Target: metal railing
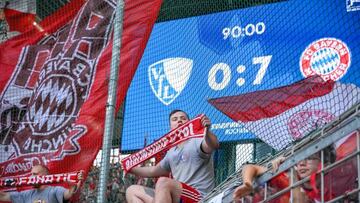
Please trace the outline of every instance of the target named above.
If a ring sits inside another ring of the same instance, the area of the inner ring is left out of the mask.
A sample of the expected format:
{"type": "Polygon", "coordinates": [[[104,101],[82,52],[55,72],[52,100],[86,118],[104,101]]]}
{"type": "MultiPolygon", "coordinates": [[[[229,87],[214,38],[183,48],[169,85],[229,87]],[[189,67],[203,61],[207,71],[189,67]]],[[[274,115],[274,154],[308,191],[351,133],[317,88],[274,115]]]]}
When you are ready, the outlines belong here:
{"type": "MultiPolygon", "coordinates": [[[[315,153],[321,152],[321,170],[317,171],[320,175],[321,193],[321,202],[325,202],[324,193],[325,189],[324,180],[325,173],[347,161],[356,157],[357,161],[357,179],[360,180],[360,134],[357,130],[357,150],[348,155],[342,159],[338,160],[331,164],[324,166],[324,155],[323,150],[330,145],[360,128],[360,104],[358,104],[344,113],[337,119],[317,131],[313,132],[300,142],[277,154],[276,157],[280,156],[284,156],[288,158],[280,166],[277,172],[275,173],[268,171],[256,179],[255,186],[264,185],[264,198],[262,202],[268,202],[277,198],[286,193],[290,192],[290,202],[292,202],[292,189],[300,186],[311,179],[308,177],[298,181],[293,180],[293,175],[290,176],[290,185],[274,194],[269,194],[268,189],[268,182],[278,175],[290,169],[290,173],[294,174],[294,166],[300,161],[315,153]]],[[[242,184],[241,170],[231,175],[228,179],[218,186],[209,194],[204,198],[203,202],[219,202],[220,198],[225,203],[232,202],[233,200],[232,195],[235,188],[242,184]]],[[[360,182],[358,180],[357,187],[327,202],[337,202],[359,192],[359,198],[360,196],[360,182]]],[[[258,164],[265,166],[275,157],[274,157],[265,160],[258,164]]]]}

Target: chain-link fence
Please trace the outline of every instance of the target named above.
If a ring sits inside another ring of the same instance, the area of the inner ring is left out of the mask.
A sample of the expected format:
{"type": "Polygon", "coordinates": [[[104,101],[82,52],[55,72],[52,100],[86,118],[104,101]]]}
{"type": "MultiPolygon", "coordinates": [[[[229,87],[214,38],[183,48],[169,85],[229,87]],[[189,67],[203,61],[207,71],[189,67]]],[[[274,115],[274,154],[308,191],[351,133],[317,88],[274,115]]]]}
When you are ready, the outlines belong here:
{"type": "MultiPolygon", "coordinates": [[[[123,153],[130,153],[144,148],[144,139],[151,143],[169,131],[168,122],[168,113],[174,109],[183,109],[193,117],[204,112],[212,121],[212,130],[218,137],[221,143],[214,155],[216,184],[220,184],[236,172],[242,170],[242,165],[247,162],[258,163],[287,148],[313,132],[320,129],[359,102],[357,61],[354,55],[357,51],[358,23],[352,18],[359,14],[347,9],[347,2],[337,0],[330,5],[324,1],[286,1],[235,10],[219,12],[190,18],[174,19],[157,23],[154,28],[143,57],[128,93],[125,108],[121,147],[123,153]],[[309,77],[312,75],[320,75],[322,79],[309,77]]],[[[229,2],[215,3],[218,8],[229,6],[229,2]]],[[[206,8],[213,7],[207,3],[206,8]]]]}
{"type": "MultiPolygon", "coordinates": [[[[102,184],[107,202],[125,202],[125,191],[132,184],[154,187],[156,180],[152,178],[142,178],[129,174],[125,175],[120,166],[120,160],[128,154],[141,150],[169,132],[169,113],[176,108],[187,112],[191,119],[204,112],[212,122],[211,129],[220,142],[220,147],[213,153],[215,186],[220,186],[230,178],[237,179],[245,163],[261,163],[274,155],[287,149],[334,120],[360,101],[359,61],[360,45],[359,2],[354,0],[337,0],[330,3],[324,0],[314,1],[281,1],[277,0],[239,1],[232,0],[222,1],[163,1],[157,20],[122,107],[106,102],[107,84],[112,78],[109,70],[95,69],[97,63],[110,68],[110,46],[117,46],[112,37],[113,21],[115,15],[116,1],[72,1],[63,0],[51,1],[36,0],[27,2],[19,1],[4,1],[0,3],[0,39],[3,44],[0,64],[4,73],[1,77],[1,109],[0,160],[2,166],[1,177],[27,174],[35,161],[46,165],[55,159],[59,162],[66,160],[70,167],[52,167],[54,173],[73,172],[77,161],[83,163],[83,167],[90,170],[80,194],[80,202],[96,202],[100,180],[100,167],[105,164],[98,152],[102,138],[106,107],[118,110],[111,134],[110,165],[106,183],[102,184]],[[69,154],[87,154],[86,158],[64,158],[69,154]],[[89,61],[86,65],[71,66],[85,59],[89,61]],[[20,157],[33,161],[10,162],[20,157]],[[64,76],[67,69],[73,76],[64,76]],[[100,24],[101,29],[91,33],[100,24]],[[94,163],[84,161],[95,158],[94,163]],[[81,17],[86,12],[91,17],[81,17]],[[84,103],[86,110],[79,110],[84,103]],[[6,53],[5,47],[13,47],[6,53]],[[90,135],[95,137],[86,140],[90,135]],[[101,6],[94,6],[101,2],[101,6]]],[[[127,74],[120,67],[120,79],[117,93],[126,88],[130,80],[123,80],[127,74]]],[[[135,36],[141,36],[146,28],[139,28],[128,32],[135,36]]],[[[131,53],[128,58],[140,58],[141,54],[131,53]]],[[[155,165],[158,161],[152,159],[144,165],[155,165]]],[[[144,42],[130,47],[142,47],[144,42]]],[[[125,97],[125,93],[120,93],[120,98],[125,97]]]]}
{"type": "MultiPolygon", "coordinates": [[[[115,132],[112,126],[115,113],[119,110],[129,84],[139,61],[160,7],[160,1],[129,2],[123,11],[117,12],[119,19],[124,17],[124,30],[120,20],[114,28],[115,11],[118,1],[77,0],[69,1],[16,1],[0,1],[1,48],[0,65],[2,71],[0,83],[1,89],[0,110],[1,118],[0,145],[1,191],[33,189],[34,183],[31,174],[45,175],[44,173],[55,174],[63,179],[51,179],[46,181],[39,176],[34,177],[43,184],[57,183],[70,191],[71,198],[75,198],[75,193],[80,176],[73,177],[76,181],[68,178],[83,169],[86,178],[100,149],[103,137],[111,137],[115,132]],[[130,56],[123,55],[122,61],[116,53],[120,53],[120,48],[130,56]],[[113,83],[117,84],[116,74],[120,74],[118,89],[113,83]],[[40,173],[31,171],[38,166],[42,169],[40,173]],[[118,70],[109,67],[118,67],[119,62],[124,69],[118,70]],[[141,25],[133,22],[138,18],[143,20],[141,25]],[[121,34],[119,29],[123,30],[124,36],[120,47],[121,34]],[[31,178],[27,181],[18,182],[19,178],[31,178]],[[131,31],[134,27],[142,31],[134,33],[131,31]],[[135,12],[137,18],[132,18],[135,12]]],[[[87,191],[94,189],[94,184],[99,183],[99,192],[98,199],[106,195],[108,172],[108,161],[102,161],[100,173],[96,177],[103,176],[100,180],[88,187],[87,191]]],[[[12,195],[25,195],[20,192],[15,194],[1,193],[1,201],[8,201],[12,195]]],[[[103,152],[113,145],[109,139],[105,139],[103,152]]],[[[52,201],[37,196],[28,201],[52,201]]],[[[69,199],[66,192],[62,190],[65,200],[69,199]]],[[[95,172],[90,172],[89,177],[94,177],[95,172]]],[[[116,177],[110,177],[110,182],[116,177]]]]}

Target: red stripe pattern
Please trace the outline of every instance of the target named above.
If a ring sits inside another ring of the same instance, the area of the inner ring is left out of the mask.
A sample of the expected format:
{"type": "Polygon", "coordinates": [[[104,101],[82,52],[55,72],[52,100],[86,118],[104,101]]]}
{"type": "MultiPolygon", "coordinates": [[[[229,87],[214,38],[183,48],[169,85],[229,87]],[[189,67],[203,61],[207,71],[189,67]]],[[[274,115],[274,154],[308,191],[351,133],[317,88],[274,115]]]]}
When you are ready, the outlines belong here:
{"type": "Polygon", "coordinates": [[[201,196],[199,192],[194,188],[184,183],[181,183],[182,187],[182,191],[180,199],[180,203],[196,203],[200,201],[201,200],[201,196]]]}

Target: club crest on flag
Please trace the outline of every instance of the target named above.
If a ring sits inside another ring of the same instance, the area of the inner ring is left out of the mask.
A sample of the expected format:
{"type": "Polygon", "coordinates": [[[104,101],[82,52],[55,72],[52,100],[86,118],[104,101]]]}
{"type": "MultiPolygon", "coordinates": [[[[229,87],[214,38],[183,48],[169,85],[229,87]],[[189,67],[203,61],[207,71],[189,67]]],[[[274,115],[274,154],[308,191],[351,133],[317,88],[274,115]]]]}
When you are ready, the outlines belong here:
{"type": "Polygon", "coordinates": [[[334,38],[323,38],[318,40],[311,43],[303,52],[300,59],[300,68],[301,72],[304,77],[308,77],[313,75],[317,75],[321,76],[325,81],[330,79],[336,81],[343,77],[346,73],[351,63],[351,55],[350,51],[348,47],[345,43],[338,39],[334,38]]]}
{"type": "Polygon", "coordinates": [[[299,139],[303,137],[313,130],[318,129],[322,127],[326,124],[330,122],[335,119],[334,115],[324,110],[312,110],[308,109],[310,110],[304,110],[293,114],[290,118],[287,123],[289,132],[294,139],[299,139]]]}
{"type": "Polygon", "coordinates": [[[150,65],[148,69],[148,76],[151,88],[156,97],[164,104],[167,105],[171,104],[180,94],[186,85],[190,77],[192,69],[193,63],[192,59],[182,58],[168,58],[163,60],[162,60],[150,65]]]}
{"type": "MultiPolygon", "coordinates": [[[[0,54],[0,65],[2,69],[0,83],[0,171],[2,178],[28,175],[33,165],[42,164],[49,166],[49,170],[68,172],[68,166],[87,171],[101,148],[101,144],[105,122],[109,71],[112,57],[112,51],[114,44],[120,38],[114,39],[113,30],[116,4],[116,0],[74,0],[66,3],[54,12],[44,18],[37,24],[41,30],[37,29],[34,20],[30,21],[36,13],[24,8],[37,8],[33,4],[36,0],[23,1],[19,0],[12,0],[7,4],[3,4],[0,0],[0,7],[4,10],[8,30],[20,31],[20,35],[11,39],[6,31],[7,40],[0,44],[0,50],[7,50],[0,54]],[[30,22],[36,29],[29,30],[20,22],[30,22]],[[27,13],[23,21],[15,16],[19,13],[27,13]],[[24,32],[14,28],[24,28],[24,32]]],[[[118,111],[138,65],[160,8],[162,1],[158,0],[151,1],[141,0],[136,1],[126,0],[123,12],[123,35],[121,39],[121,55],[119,77],[121,87],[117,89],[117,96],[114,108],[118,111]]]]}
{"type": "Polygon", "coordinates": [[[94,21],[92,4],[84,4],[84,6],[75,18],[88,22],[88,25],[80,25],[78,20],[74,19],[73,24],[68,24],[53,34],[45,37],[37,46],[28,46],[23,49],[10,83],[8,83],[7,87],[0,99],[2,114],[7,113],[6,109],[13,109],[12,122],[8,124],[8,128],[2,128],[1,132],[8,136],[1,136],[1,143],[6,144],[13,143],[17,155],[56,152],[67,140],[72,146],[67,149],[60,150],[58,159],[62,159],[65,154],[79,153],[80,148],[76,140],[86,133],[88,129],[87,125],[76,124],[81,108],[88,98],[93,83],[99,56],[109,42],[109,34],[112,28],[111,22],[115,8],[114,4],[106,3],[100,8],[96,7],[98,13],[109,13],[94,21]],[[47,48],[49,44],[53,45],[51,49],[47,48]],[[16,97],[12,95],[21,95],[16,97]]]}

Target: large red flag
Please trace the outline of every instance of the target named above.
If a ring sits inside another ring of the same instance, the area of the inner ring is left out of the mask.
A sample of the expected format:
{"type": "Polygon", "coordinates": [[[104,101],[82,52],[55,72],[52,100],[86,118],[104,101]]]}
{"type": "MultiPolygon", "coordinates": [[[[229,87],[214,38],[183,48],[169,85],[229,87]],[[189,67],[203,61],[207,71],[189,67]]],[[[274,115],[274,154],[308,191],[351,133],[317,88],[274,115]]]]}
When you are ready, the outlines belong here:
{"type": "Polygon", "coordinates": [[[260,91],[234,96],[212,99],[208,102],[235,121],[242,124],[259,138],[274,148],[280,150],[284,148],[295,140],[303,137],[312,131],[323,126],[334,119],[360,101],[360,88],[351,84],[343,84],[329,80],[325,82],[319,77],[311,77],[290,85],[269,90],[260,91]]]}
{"type": "MultiPolygon", "coordinates": [[[[39,163],[46,164],[50,169],[51,173],[63,173],[80,170],[88,171],[101,146],[104,126],[106,104],[112,47],[112,37],[116,4],[116,0],[73,0],[41,22],[44,31],[30,30],[26,34],[17,36],[0,44],[0,94],[0,177],[8,177],[28,174],[33,165],[39,163]]],[[[160,7],[162,0],[126,0],[125,3],[120,65],[116,107],[117,112],[123,99],[142,55],[160,7]]]]}

